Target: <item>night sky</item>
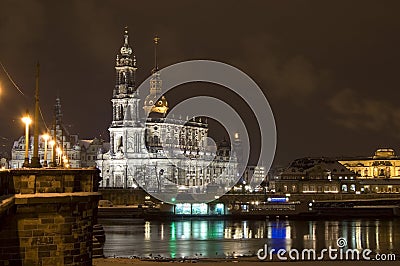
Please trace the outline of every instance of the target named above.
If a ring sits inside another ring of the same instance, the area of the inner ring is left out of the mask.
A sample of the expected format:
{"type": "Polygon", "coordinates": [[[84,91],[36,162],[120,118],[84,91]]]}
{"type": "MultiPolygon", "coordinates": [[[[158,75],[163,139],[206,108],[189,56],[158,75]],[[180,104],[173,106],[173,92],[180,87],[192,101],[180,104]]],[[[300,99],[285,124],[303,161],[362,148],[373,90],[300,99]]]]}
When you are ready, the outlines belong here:
{"type": "MultiPolygon", "coordinates": [[[[392,147],[400,154],[400,81],[399,77],[400,45],[400,1],[297,1],[291,0],[259,1],[83,1],[62,1],[0,0],[0,60],[27,97],[22,96],[8,79],[4,71],[0,68],[0,152],[9,151],[13,140],[24,134],[20,118],[28,106],[32,113],[36,60],[41,62],[40,94],[41,106],[47,123],[51,124],[55,97],[60,96],[65,122],[71,133],[78,133],[81,138],[101,137],[108,139],[108,127],[111,120],[111,98],[115,80],[114,67],[115,57],[123,42],[123,31],[125,26],[129,27],[130,42],[138,61],[137,80],[142,81],[148,77],[153,66],[153,49],[152,38],[156,34],[160,37],[159,66],[163,67],[186,60],[205,59],[221,61],[237,67],[253,78],[263,90],[275,115],[278,137],[275,164],[284,164],[298,157],[310,156],[371,155],[378,147],[392,147]]],[[[213,95],[235,105],[252,127],[250,109],[221,87],[204,84],[193,84],[180,87],[168,97],[171,105],[190,96],[206,94],[213,95]]],[[[213,136],[222,137],[217,127],[210,125],[213,136]]]]}

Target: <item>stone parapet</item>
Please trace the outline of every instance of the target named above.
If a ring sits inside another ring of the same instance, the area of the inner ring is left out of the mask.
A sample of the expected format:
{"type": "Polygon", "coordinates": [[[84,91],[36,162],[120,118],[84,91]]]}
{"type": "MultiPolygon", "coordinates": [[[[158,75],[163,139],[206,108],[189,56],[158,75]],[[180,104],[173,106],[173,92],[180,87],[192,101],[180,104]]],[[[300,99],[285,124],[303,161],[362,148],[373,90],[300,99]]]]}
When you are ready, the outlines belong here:
{"type": "Polygon", "coordinates": [[[92,265],[92,253],[93,225],[97,223],[97,205],[101,195],[97,191],[100,179],[98,170],[94,169],[15,169],[0,172],[0,180],[9,180],[1,184],[7,184],[8,188],[1,187],[1,191],[6,191],[12,198],[12,206],[8,205],[8,211],[3,216],[0,222],[0,265],[92,265]]]}

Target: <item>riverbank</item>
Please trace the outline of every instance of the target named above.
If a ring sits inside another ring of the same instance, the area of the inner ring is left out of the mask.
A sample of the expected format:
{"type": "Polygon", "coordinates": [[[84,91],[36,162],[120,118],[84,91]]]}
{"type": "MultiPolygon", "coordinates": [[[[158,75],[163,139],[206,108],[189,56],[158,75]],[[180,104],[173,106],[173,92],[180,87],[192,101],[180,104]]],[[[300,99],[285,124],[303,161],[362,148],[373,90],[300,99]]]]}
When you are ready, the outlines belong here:
{"type": "MultiPolygon", "coordinates": [[[[104,258],[100,259],[93,259],[93,266],[124,266],[129,265],[146,266],[159,265],[157,266],[170,265],[174,265],[186,263],[193,263],[189,260],[181,263],[179,262],[164,262],[146,261],[142,261],[138,259],[118,258],[104,258]]],[[[291,264],[295,266],[319,266],[322,264],[325,266],[348,265],[365,266],[369,266],[374,263],[379,266],[386,265],[390,266],[393,265],[398,265],[398,261],[292,261],[291,264]]],[[[228,261],[223,259],[219,260],[199,260],[198,263],[205,266],[212,265],[224,266],[231,265],[235,263],[241,265],[259,265],[260,262],[268,263],[268,266],[274,266],[276,265],[281,266],[284,261],[274,262],[266,261],[268,262],[261,261],[256,258],[249,259],[229,260],[228,261]]]]}

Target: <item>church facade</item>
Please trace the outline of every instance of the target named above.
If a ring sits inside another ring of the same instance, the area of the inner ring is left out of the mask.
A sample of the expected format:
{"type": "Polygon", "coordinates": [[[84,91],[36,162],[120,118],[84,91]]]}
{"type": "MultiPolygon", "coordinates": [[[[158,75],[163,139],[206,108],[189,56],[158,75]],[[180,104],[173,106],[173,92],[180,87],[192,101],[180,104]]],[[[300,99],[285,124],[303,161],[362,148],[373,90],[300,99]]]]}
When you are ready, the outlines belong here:
{"type": "MultiPolygon", "coordinates": [[[[98,154],[97,166],[101,171],[102,178],[101,187],[136,188],[140,186],[150,192],[162,193],[163,195],[170,194],[172,198],[186,192],[198,195],[199,198],[211,191],[225,192],[238,181],[236,154],[231,154],[230,145],[220,145],[218,150],[207,145],[208,125],[206,119],[198,117],[185,120],[165,117],[169,108],[167,99],[162,93],[162,80],[157,65],[157,59],[150,79],[149,92],[142,105],[140,100],[135,82],[135,77],[137,69],[135,57],[128,41],[128,31],[125,29],[124,42],[117,57],[115,67],[116,81],[112,99],[112,121],[109,128],[110,140],[110,150],[98,154]],[[141,111],[145,115],[141,117],[141,111]]],[[[156,47],[159,39],[154,38],[156,47]]]]}

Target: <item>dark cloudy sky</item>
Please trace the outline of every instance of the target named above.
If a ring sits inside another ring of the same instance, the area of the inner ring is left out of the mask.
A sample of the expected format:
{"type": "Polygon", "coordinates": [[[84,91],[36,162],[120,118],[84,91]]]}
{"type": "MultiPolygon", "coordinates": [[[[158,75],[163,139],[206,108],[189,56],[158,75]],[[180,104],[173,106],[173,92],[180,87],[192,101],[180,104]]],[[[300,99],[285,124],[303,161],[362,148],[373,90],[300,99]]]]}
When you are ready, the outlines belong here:
{"type": "MultiPolygon", "coordinates": [[[[65,123],[69,125],[71,133],[78,133],[83,139],[102,135],[107,138],[107,129],[111,119],[111,98],[114,81],[114,68],[115,56],[121,45],[124,25],[129,26],[130,40],[138,60],[138,81],[143,80],[149,75],[153,60],[152,38],[156,33],[160,38],[160,65],[164,66],[190,59],[212,59],[234,65],[248,74],[258,83],[268,98],[276,119],[278,138],[276,162],[285,163],[295,158],[304,156],[369,155],[378,147],[391,147],[400,153],[400,81],[399,77],[400,45],[400,1],[292,1],[287,0],[265,1],[109,1],[62,1],[0,0],[0,60],[23,91],[31,98],[34,91],[35,61],[41,60],[41,105],[47,122],[51,124],[54,101],[58,94],[61,98],[65,123]]],[[[22,97],[8,80],[3,70],[0,70],[0,149],[4,149],[23,132],[20,117],[33,100],[22,97]]],[[[169,98],[172,104],[184,97],[202,94],[200,86],[188,86],[169,98]]],[[[207,91],[224,90],[217,87],[207,91]]]]}

